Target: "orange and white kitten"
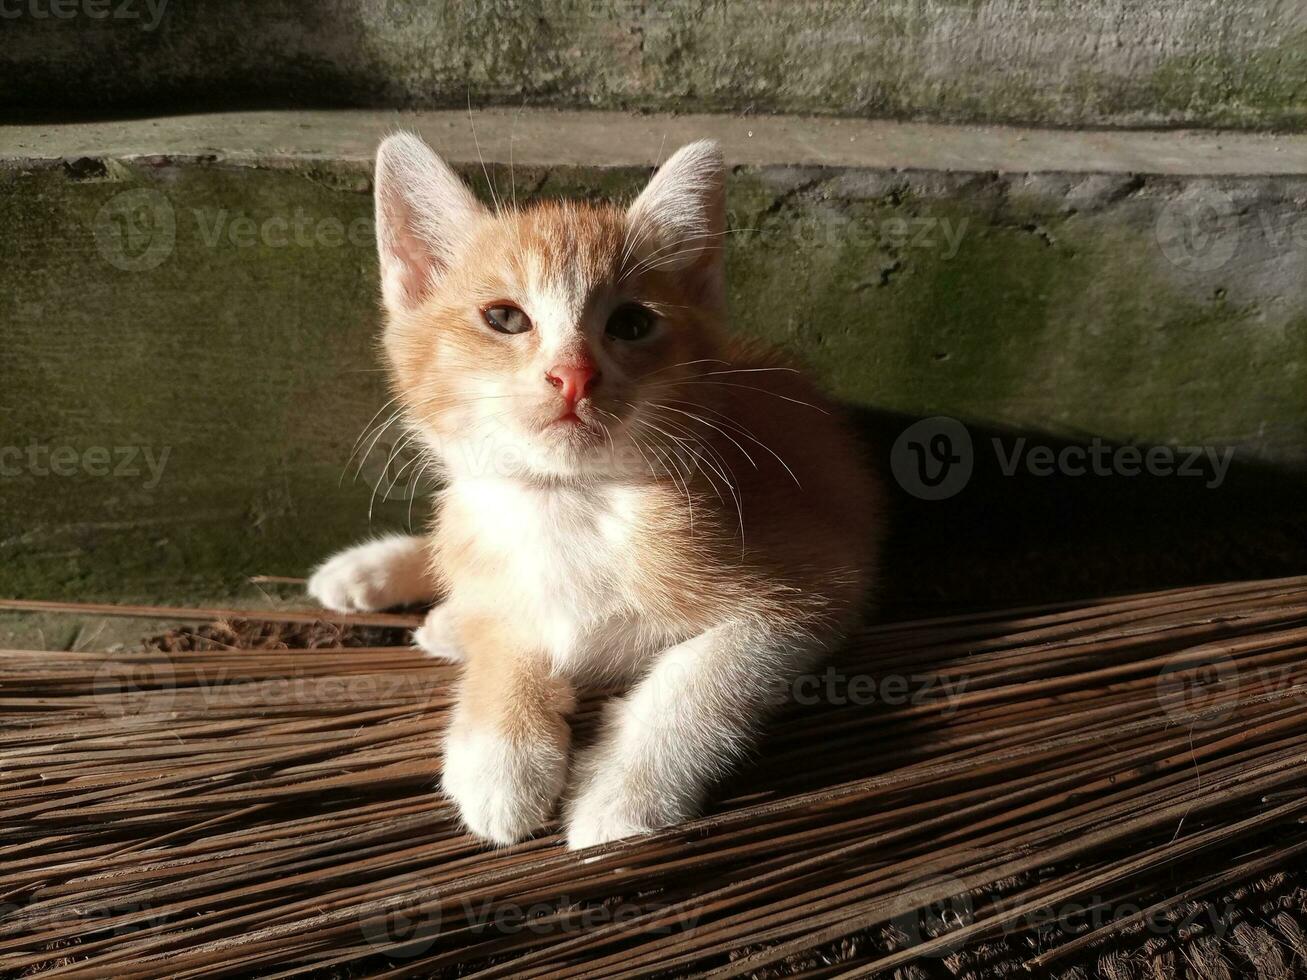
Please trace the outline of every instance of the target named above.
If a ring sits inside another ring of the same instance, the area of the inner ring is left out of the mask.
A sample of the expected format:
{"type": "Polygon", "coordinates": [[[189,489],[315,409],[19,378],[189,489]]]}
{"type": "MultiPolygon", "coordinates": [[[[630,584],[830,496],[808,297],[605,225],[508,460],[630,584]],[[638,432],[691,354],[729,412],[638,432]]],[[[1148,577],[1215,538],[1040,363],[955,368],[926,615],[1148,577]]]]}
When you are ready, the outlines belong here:
{"type": "Polygon", "coordinates": [[[405,418],[439,463],[445,481],[430,536],[390,537],[340,552],[315,571],[308,591],[330,609],[350,611],[440,600],[414,638],[422,648],[466,662],[444,749],[443,786],[473,833],[500,844],[523,839],[549,820],[560,800],[569,846],[578,848],[645,833],[695,816],[710,786],[748,749],[754,727],[781,683],[804,669],[855,622],[872,579],[881,507],[879,490],[838,413],[793,369],[724,335],[725,168],[717,144],[703,140],[677,151],[630,206],[554,202],[491,210],[417,137],[400,133],[381,144],[376,165],[376,213],[386,325],[384,347],[405,418]],[[577,683],[630,681],[630,692],[608,704],[595,742],[573,756],[568,719],[577,683]]]}

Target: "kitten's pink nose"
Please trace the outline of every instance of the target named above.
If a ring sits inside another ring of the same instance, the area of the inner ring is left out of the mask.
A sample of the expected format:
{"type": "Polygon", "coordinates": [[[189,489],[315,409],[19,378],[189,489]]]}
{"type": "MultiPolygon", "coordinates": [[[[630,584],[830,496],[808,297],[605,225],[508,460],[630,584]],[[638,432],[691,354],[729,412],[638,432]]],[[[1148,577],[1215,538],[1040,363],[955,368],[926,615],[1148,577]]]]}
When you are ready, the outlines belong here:
{"type": "Polygon", "coordinates": [[[546,372],[546,378],[561,393],[569,408],[573,408],[579,401],[587,395],[597,381],[599,373],[595,365],[587,360],[575,363],[555,365],[546,372]]]}

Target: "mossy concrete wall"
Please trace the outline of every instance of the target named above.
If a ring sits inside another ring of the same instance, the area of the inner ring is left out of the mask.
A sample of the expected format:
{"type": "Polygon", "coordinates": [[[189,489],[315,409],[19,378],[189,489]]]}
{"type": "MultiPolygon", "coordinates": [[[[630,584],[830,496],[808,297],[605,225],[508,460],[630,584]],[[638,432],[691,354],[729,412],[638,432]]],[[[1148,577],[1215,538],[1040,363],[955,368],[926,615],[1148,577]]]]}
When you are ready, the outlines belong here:
{"type": "MultiPolygon", "coordinates": [[[[900,539],[890,589],[900,598],[1025,598],[1104,591],[1184,578],[1223,578],[1285,570],[1307,555],[1303,525],[1273,524],[1272,515],[1303,515],[1300,478],[1307,464],[1307,178],[1194,178],[1172,175],[904,171],[778,165],[739,166],[731,177],[731,300],[737,328],[794,349],[838,396],[865,410],[889,440],[914,417],[954,416],[972,428],[982,492],[918,508],[900,539]],[[1144,447],[1208,447],[1235,460],[1225,483],[1161,481],[1184,491],[1137,494],[1138,480],[1046,481],[1002,477],[988,453],[989,431],[1055,446],[1098,438],[1144,447]],[[1054,486],[1075,491],[1050,510],[1054,486]]],[[[74,158],[0,166],[0,595],[178,599],[233,593],[248,574],[298,575],[328,552],[365,534],[422,522],[422,503],[402,491],[369,507],[374,482],[413,474],[385,464],[393,436],[381,436],[354,482],[351,449],[388,396],[375,347],[378,318],[369,172],[364,162],[278,161],[276,166],[156,158],[74,158]]],[[[555,195],[605,197],[635,192],[648,169],[489,164],[489,178],[524,201],[555,195]]],[[[481,167],[459,160],[470,180],[486,193],[481,167]]],[[[892,453],[881,445],[877,459],[889,474],[892,453]]]]}
{"type": "Polygon", "coordinates": [[[70,116],[102,111],[309,106],[436,107],[492,104],[687,111],[790,112],[1067,126],[1173,125],[1300,129],[1307,123],[1307,8],[1293,0],[1025,0],[664,0],[478,0],[448,4],[415,0],[5,0],[0,6],[0,108],[70,116]]]}

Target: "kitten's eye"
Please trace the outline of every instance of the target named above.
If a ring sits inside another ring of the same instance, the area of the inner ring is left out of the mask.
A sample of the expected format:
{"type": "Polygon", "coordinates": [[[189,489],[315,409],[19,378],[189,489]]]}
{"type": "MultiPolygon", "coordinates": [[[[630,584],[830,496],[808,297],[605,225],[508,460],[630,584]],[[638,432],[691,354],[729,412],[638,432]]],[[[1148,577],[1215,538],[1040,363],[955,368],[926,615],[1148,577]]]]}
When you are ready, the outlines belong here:
{"type": "Polygon", "coordinates": [[[655,325],[655,319],[653,313],[644,307],[636,304],[628,304],[618,308],[610,317],[605,330],[608,337],[623,341],[638,341],[650,335],[655,325]]]}
{"type": "Polygon", "coordinates": [[[532,323],[525,313],[520,309],[514,306],[501,304],[485,308],[482,312],[483,317],[488,325],[498,332],[512,335],[524,333],[532,329],[532,323]]]}

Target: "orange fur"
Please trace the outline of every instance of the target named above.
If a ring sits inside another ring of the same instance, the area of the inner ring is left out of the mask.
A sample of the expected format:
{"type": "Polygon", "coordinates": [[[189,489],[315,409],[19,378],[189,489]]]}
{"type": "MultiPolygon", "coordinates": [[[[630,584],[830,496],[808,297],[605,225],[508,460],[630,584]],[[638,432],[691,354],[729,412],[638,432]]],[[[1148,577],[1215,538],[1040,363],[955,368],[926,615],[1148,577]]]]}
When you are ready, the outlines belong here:
{"type": "Polygon", "coordinates": [[[574,847],[636,832],[689,815],[725,759],[737,753],[776,675],[801,669],[853,624],[873,583],[882,508],[881,493],[841,415],[783,358],[728,337],[723,295],[724,171],[714,147],[696,143],[673,158],[634,206],[552,202],[493,213],[473,203],[435,156],[406,136],[378,161],[378,214],[389,321],[383,344],[404,413],[447,473],[431,540],[431,569],[448,601],[433,614],[455,637],[468,667],[447,751],[446,784],[473,830],[496,841],[514,840],[543,820],[566,775],[571,683],[593,677],[644,678],[573,773],[569,821],[574,847]],[[546,377],[554,361],[592,360],[600,376],[567,423],[561,397],[546,377]],[[654,333],[634,342],[606,332],[610,315],[637,303],[653,317],[654,333]],[[512,336],[490,329],[481,311],[498,303],[517,306],[533,328],[512,336]],[[438,219],[424,220],[422,208],[449,208],[438,219]]]}

